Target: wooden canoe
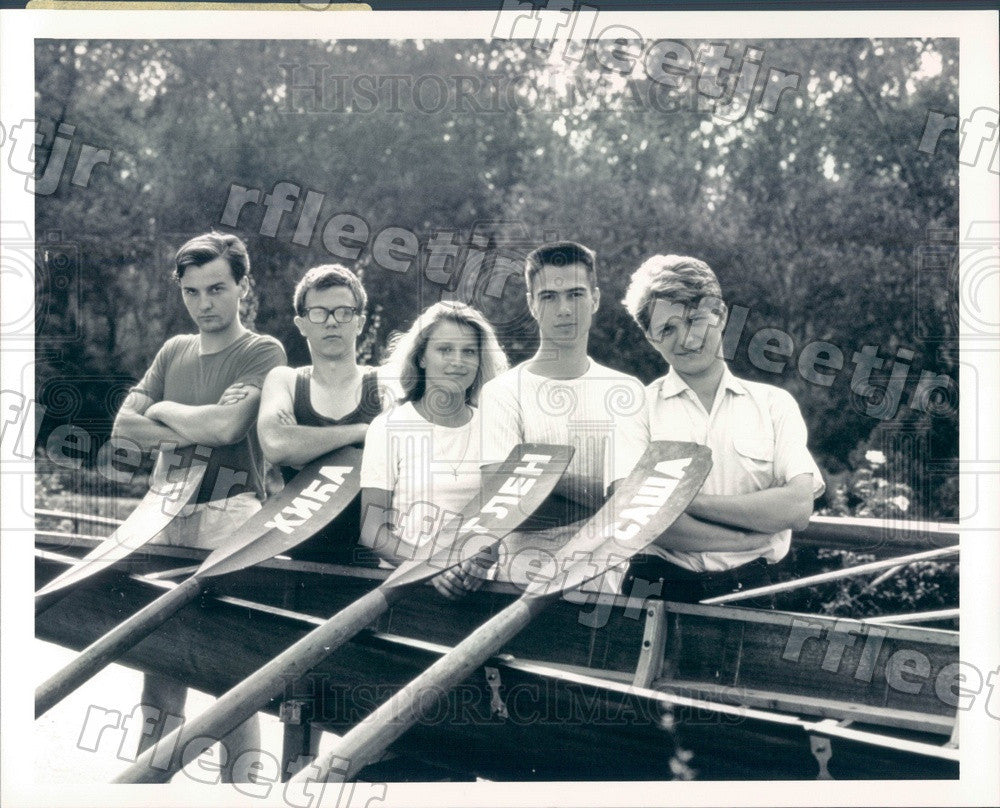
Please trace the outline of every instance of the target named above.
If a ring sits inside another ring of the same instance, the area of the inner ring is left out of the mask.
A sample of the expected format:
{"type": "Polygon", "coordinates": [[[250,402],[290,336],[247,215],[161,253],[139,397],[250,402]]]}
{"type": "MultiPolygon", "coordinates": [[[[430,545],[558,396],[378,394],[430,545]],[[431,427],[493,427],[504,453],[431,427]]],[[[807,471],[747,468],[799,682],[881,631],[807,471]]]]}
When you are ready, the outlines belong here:
{"type": "MultiPolygon", "coordinates": [[[[958,777],[956,707],[938,697],[936,686],[958,660],[958,632],[933,628],[866,622],[749,608],[632,601],[616,595],[592,593],[562,600],[450,695],[437,713],[401,738],[392,750],[415,767],[373,765],[361,773],[362,779],[425,779],[429,766],[447,776],[501,780],[665,780],[692,774],[700,779],[918,779],[958,777]],[[917,654],[928,661],[919,680],[901,670],[901,660],[917,654]]],[[[388,572],[370,567],[278,559],[215,580],[212,590],[125,654],[123,664],[171,676],[219,696],[339,609],[377,585],[388,572]],[[164,653],[182,646],[185,654],[164,653]]],[[[300,681],[290,682],[268,709],[293,720],[304,717],[325,730],[342,733],[521,593],[510,583],[492,582],[462,603],[446,603],[428,584],[410,593],[385,616],[300,681]]],[[[36,636],[79,651],[174,584],[155,573],[198,564],[206,553],[182,548],[152,547],[125,569],[85,582],[36,618],[36,636]]],[[[859,550],[890,555],[957,542],[957,531],[935,526],[910,530],[825,520],[811,539],[808,530],[796,540],[849,547],[852,530],[859,550]]],[[[36,540],[37,584],[52,579],[97,542],[82,536],[39,533],[36,540]]],[[[285,748],[288,760],[303,751],[285,748]]]]}

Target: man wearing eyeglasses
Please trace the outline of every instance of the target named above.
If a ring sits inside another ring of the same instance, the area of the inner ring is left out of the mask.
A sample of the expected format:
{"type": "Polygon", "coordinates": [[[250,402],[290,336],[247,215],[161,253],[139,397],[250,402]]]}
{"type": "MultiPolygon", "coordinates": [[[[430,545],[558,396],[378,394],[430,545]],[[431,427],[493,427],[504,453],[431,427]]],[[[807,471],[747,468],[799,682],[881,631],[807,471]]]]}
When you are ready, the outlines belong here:
{"type": "MultiPolygon", "coordinates": [[[[646,388],[646,426],[650,440],[692,441],[711,448],[714,465],[703,487],[681,518],[649,548],[648,554],[633,557],[622,591],[628,592],[634,581],[660,582],[664,599],[694,602],[733,591],[767,585],[768,567],[788,554],[792,530],[807,526],[814,500],[824,489],[821,473],[807,447],[807,428],[794,398],[781,387],[735,378],[720,353],[727,311],[716,275],[706,263],[686,256],[658,255],[647,260],[633,275],[623,302],[649,342],[669,366],[669,372],[646,388]]],[[[629,460],[619,457],[616,465],[627,466],[629,460]]]]}
{"type": "MultiPolygon", "coordinates": [[[[293,296],[296,326],[307,342],[313,364],[300,368],[278,367],[268,374],[263,386],[257,429],[266,459],[280,467],[286,482],[303,466],[320,456],[347,445],[363,445],[369,424],[382,410],[376,370],[357,365],[356,345],[365,323],[367,296],[356,274],[341,265],[321,265],[308,270],[296,287],[293,296]]],[[[355,551],[360,507],[355,502],[319,534],[296,548],[294,557],[326,561],[350,561],[355,551]]]]}

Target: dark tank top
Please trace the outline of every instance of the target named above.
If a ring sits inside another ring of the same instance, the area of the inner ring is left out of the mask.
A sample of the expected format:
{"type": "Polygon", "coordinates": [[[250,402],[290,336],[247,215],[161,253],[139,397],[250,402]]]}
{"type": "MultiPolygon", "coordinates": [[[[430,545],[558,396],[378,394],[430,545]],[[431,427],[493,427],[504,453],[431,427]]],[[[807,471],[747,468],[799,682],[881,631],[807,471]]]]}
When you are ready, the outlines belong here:
{"type": "MultiPolygon", "coordinates": [[[[314,536],[289,551],[289,555],[294,559],[333,563],[359,563],[376,566],[377,560],[370,550],[357,544],[360,527],[360,497],[356,497],[354,501],[333,521],[314,536]]],[[[302,426],[340,426],[371,422],[382,411],[376,371],[366,372],[362,378],[360,400],[358,406],[340,419],[331,419],[317,412],[313,406],[310,393],[311,367],[307,366],[297,370],[294,393],[293,410],[297,423],[302,426]]],[[[281,473],[286,483],[299,471],[290,467],[281,467],[281,473]]]]}
{"type": "MultiPolygon", "coordinates": [[[[333,419],[322,415],[315,410],[311,401],[310,383],[312,370],[311,365],[297,369],[293,401],[293,414],[299,426],[314,426],[318,427],[350,425],[371,422],[381,411],[381,401],[379,393],[376,370],[368,371],[362,378],[360,400],[358,406],[340,419],[333,419]]],[[[286,484],[299,471],[291,467],[281,467],[281,473],[286,484]]],[[[360,448],[364,443],[356,443],[360,448]]]]}

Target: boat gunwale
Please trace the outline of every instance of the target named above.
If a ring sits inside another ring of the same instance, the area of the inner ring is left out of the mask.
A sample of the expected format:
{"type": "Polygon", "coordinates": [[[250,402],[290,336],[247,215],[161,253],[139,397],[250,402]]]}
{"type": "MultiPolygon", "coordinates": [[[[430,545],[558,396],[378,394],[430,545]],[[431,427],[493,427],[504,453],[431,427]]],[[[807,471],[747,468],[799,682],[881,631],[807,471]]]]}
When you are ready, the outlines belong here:
{"type": "MultiPolygon", "coordinates": [[[[866,630],[876,627],[886,639],[915,640],[958,647],[960,634],[957,630],[898,624],[870,622],[863,618],[854,618],[732,605],[696,604],[663,600],[666,610],[672,613],[786,626],[790,629],[795,621],[810,621],[839,626],[838,631],[847,631],[846,626],[853,625],[866,630]]],[[[281,555],[257,564],[252,568],[358,578],[382,582],[393,570],[365,566],[300,560],[281,555]]],[[[567,602],[622,609],[637,614],[646,611],[648,600],[602,591],[582,594],[565,592],[567,602]]],[[[159,545],[146,546],[150,554],[182,558],[204,559],[210,552],[202,549],[159,545]]],[[[505,581],[486,581],[480,591],[515,596],[522,594],[522,588],[505,581]]],[[[94,542],[74,537],[66,544],[83,548],[93,547],[94,542]]],[[[65,554],[61,559],[51,558],[62,563],[71,563],[79,559],[65,554]]],[[[34,552],[52,555],[52,551],[36,548],[34,552]]],[[[189,567],[178,568],[178,574],[185,574],[189,567]]],[[[156,578],[162,581],[164,575],[161,571],[156,578]]]]}

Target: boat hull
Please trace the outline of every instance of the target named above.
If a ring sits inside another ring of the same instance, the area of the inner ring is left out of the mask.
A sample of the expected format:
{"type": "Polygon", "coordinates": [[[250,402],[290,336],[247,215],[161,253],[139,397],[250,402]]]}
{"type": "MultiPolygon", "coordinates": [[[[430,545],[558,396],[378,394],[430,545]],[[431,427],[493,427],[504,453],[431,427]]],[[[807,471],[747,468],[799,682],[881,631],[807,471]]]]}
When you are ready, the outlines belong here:
{"type": "MultiPolygon", "coordinates": [[[[460,687],[444,695],[429,717],[396,743],[394,751],[421,765],[377,764],[361,773],[362,779],[427,779],[429,770],[451,779],[474,776],[492,780],[664,780],[694,775],[702,779],[810,779],[828,774],[837,778],[957,778],[957,761],[815,733],[815,721],[702,698],[711,688],[676,688],[659,670],[635,687],[650,640],[649,611],[635,602],[605,609],[611,598],[589,603],[558,602],[460,687]],[[817,738],[831,745],[832,758],[816,752],[817,738]]],[[[215,580],[212,589],[125,654],[123,664],[175,678],[212,695],[221,695],[328,617],[385,579],[382,570],[278,560],[215,580]]],[[[286,683],[267,711],[278,712],[282,702],[302,702],[322,729],[342,733],[518,595],[516,586],[492,584],[459,604],[447,603],[429,586],[415,587],[376,624],[300,680],[286,683]]],[[[36,617],[37,637],[78,651],[165,591],[137,574],[198,561],[197,552],[159,549],[137,558],[126,571],[106,574],[75,589],[36,617]]],[[[35,564],[40,584],[66,568],[62,560],[42,557],[35,564]]],[[[943,718],[930,716],[929,732],[908,731],[918,743],[933,742],[943,718]]],[[[677,669],[687,677],[697,665],[689,661],[677,669]]]]}

